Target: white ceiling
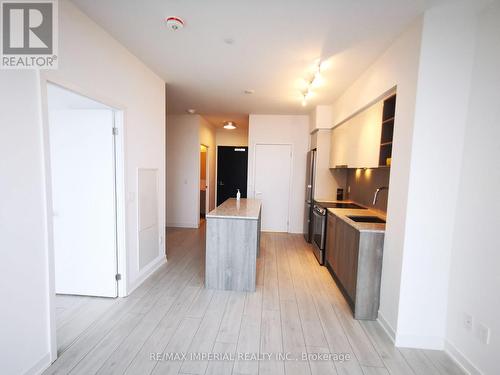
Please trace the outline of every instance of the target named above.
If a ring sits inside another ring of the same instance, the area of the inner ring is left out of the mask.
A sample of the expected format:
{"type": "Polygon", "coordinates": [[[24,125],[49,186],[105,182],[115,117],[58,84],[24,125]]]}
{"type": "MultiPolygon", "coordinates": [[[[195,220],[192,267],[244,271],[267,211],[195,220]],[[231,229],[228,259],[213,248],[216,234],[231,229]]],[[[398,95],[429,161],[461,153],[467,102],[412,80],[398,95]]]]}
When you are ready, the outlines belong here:
{"type": "Polygon", "coordinates": [[[435,0],[222,0],[202,1],[190,0],[73,0],[78,6],[163,78],[168,84],[168,113],[182,113],[191,107],[201,114],[239,113],[276,113],[285,114],[308,113],[315,104],[329,104],[370,65],[409,24],[435,0]],[[305,108],[301,106],[302,79],[309,78],[310,67],[318,57],[327,60],[328,69],[324,71],[325,84],[318,89],[305,108]],[[180,16],[185,22],[185,28],[175,33],[167,29],[163,21],[166,16],[180,16]],[[244,94],[244,89],[252,89],[256,92],[251,95],[244,94]],[[229,38],[232,44],[224,42],[229,38]]]}

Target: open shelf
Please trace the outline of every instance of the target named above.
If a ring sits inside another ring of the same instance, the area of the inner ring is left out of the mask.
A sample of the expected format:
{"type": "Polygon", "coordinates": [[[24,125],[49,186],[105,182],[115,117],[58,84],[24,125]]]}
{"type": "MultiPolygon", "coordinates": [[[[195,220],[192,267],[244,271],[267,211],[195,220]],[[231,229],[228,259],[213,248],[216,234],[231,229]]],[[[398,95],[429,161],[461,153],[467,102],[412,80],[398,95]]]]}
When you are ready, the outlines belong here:
{"type": "Polygon", "coordinates": [[[384,100],[383,109],[382,123],[381,136],[380,146],[379,161],[379,166],[384,167],[389,166],[387,160],[392,157],[392,148],[394,128],[395,109],[396,103],[396,94],[384,100]]]}

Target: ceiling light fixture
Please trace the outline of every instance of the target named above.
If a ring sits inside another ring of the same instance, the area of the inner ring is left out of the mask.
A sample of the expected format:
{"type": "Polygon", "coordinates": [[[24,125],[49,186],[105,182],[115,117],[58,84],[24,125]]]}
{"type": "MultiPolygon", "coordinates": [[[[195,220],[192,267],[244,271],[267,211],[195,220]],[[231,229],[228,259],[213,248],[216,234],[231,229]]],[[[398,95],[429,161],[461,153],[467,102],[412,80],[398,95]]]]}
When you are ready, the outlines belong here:
{"type": "Polygon", "coordinates": [[[223,124],[224,129],[231,130],[237,129],[236,128],[235,123],[232,121],[227,121],[223,123],[224,125],[223,124]]]}
{"type": "Polygon", "coordinates": [[[189,114],[195,114],[196,112],[196,110],[194,109],[188,109],[185,111],[189,114]]]}
{"type": "Polygon", "coordinates": [[[318,86],[322,83],[321,70],[321,64],[322,64],[320,59],[319,58],[315,64],[315,71],[312,77],[307,81],[307,85],[306,90],[302,92],[302,106],[306,106],[308,98],[312,95],[312,90],[313,88],[318,86]]]}

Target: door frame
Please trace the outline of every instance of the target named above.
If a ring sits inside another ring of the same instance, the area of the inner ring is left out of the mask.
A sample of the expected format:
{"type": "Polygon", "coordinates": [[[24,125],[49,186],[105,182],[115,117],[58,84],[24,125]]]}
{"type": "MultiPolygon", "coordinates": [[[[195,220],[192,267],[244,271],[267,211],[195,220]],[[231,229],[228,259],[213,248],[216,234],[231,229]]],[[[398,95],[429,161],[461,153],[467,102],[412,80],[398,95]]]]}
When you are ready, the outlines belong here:
{"type": "Polygon", "coordinates": [[[253,196],[255,199],[256,181],[256,166],[257,146],[261,145],[266,146],[284,146],[282,145],[290,146],[290,151],[291,153],[289,163],[290,173],[290,177],[288,189],[288,193],[287,218],[287,232],[285,233],[290,233],[290,223],[291,219],[290,214],[290,209],[292,201],[292,191],[293,171],[294,149],[293,143],[289,143],[271,142],[257,142],[252,145],[253,150],[252,163],[252,174],[253,182],[252,180],[253,188],[253,196]]]}
{"type": "Polygon", "coordinates": [[[122,276],[117,282],[118,297],[126,297],[128,293],[127,287],[128,283],[126,237],[126,224],[125,211],[126,207],[125,196],[125,108],[112,101],[90,92],[62,79],[45,78],[43,74],[40,74],[39,88],[41,108],[39,108],[42,125],[42,137],[43,141],[42,148],[43,171],[45,182],[45,193],[44,191],[46,226],[46,251],[48,278],[48,305],[49,327],[50,353],[51,363],[57,359],[57,340],[55,286],[55,254],[54,245],[52,205],[51,158],[50,158],[48,97],[47,86],[51,84],[101,103],[109,107],[113,112],[114,127],[118,128],[118,134],[114,137],[115,191],[115,233],[117,272],[122,276]]]}
{"type": "MultiPolygon", "coordinates": [[[[200,164],[200,156],[201,152],[200,150],[200,146],[204,146],[207,149],[206,154],[206,160],[205,164],[206,172],[206,180],[205,203],[205,211],[208,215],[210,204],[210,167],[209,169],[210,163],[209,164],[210,156],[209,154],[210,150],[210,146],[206,145],[207,144],[200,143],[198,147],[198,182],[199,184],[201,171],[200,164]]],[[[197,217],[198,229],[200,226],[201,220],[200,215],[201,207],[200,194],[199,190],[197,195],[198,205],[198,210],[197,217]]]]}

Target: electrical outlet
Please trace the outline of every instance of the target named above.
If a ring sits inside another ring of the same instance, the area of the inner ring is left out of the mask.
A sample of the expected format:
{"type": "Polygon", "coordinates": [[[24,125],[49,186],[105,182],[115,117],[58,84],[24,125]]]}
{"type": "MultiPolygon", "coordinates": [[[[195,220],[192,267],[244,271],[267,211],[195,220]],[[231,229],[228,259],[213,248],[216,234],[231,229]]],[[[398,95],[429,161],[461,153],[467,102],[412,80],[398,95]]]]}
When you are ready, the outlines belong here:
{"type": "Polygon", "coordinates": [[[465,313],[463,322],[464,326],[467,330],[471,331],[473,327],[473,318],[471,314],[465,313]]]}
{"type": "Polygon", "coordinates": [[[490,337],[490,330],[488,327],[481,323],[480,322],[477,326],[477,336],[480,342],[487,345],[488,343],[489,345],[490,337]]]}

